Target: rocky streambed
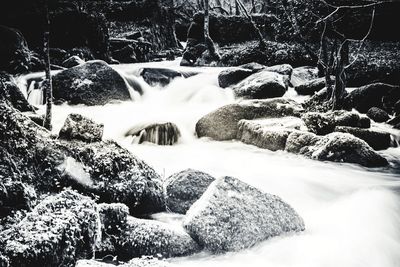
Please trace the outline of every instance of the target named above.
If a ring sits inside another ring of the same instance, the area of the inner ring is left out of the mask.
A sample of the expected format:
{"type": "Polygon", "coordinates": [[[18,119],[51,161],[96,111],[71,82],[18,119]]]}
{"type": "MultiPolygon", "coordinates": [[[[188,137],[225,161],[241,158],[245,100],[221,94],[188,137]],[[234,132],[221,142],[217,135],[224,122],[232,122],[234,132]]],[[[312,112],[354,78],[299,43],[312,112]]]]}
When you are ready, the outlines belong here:
{"type": "Polygon", "coordinates": [[[111,67],[100,61],[82,64],[55,74],[54,130],[49,132],[39,126],[44,106],[29,95],[41,87],[41,75],[29,75],[19,79],[19,89],[9,76],[2,77],[0,138],[2,158],[0,169],[2,178],[1,193],[0,265],[21,266],[111,266],[118,263],[123,266],[216,266],[270,265],[277,266],[320,266],[330,264],[344,266],[395,266],[400,262],[399,204],[399,151],[397,147],[397,86],[373,84],[348,92],[349,111],[330,111],[317,109],[324,93],[313,68],[305,67],[293,69],[290,65],[266,67],[255,63],[235,68],[190,68],[176,67],[174,62],[123,65],[111,67]],[[299,96],[304,92],[311,96],[299,96]],[[379,102],[374,96],[380,94],[379,102]]]}

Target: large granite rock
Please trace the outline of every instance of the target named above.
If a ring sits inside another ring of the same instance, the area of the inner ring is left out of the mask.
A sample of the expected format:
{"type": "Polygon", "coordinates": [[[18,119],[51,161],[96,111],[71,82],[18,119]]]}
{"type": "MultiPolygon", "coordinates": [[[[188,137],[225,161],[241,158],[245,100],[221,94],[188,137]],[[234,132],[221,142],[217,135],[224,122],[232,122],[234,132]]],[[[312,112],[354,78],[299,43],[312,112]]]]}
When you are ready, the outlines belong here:
{"type": "Polygon", "coordinates": [[[319,78],[317,79],[316,79],[299,84],[295,87],[295,91],[300,95],[312,95],[317,92],[323,89],[326,85],[325,78],[319,78]]]}
{"type": "Polygon", "coordinates": [[[336,132],[323,136],[318,136],[314,134],[306,132],[293,132],[288,137],[285,150],[289,152],[301,154],[313,159],[324,161],[342,162],[359,164],[366,167],[382,167],[388,165],[388,161],[376,152],[364,141],[350,134],[336,132]]]}
{"type": "Polygon", "coordinates": [[[262,70],[243,80],[232,88],[236,96],[248,99],[264,99],[269,98],[282,97],[286,93],[288,86],[288,80],[287,76],[266,70],[262,70]]]}
{"type": "Polygon", "coordinates": [[[189,208],[193,205],[193,203],[199,199],[206,190],[211,183],[215,180],[215,178],[206,173],[190,169],[182,171],[169,176],[164,182],[164,186],[166,195],[166,205],[168,210],[177,213],[185,214],[189,208]]]}
{"type": "Polygon", "coordinates": [[[118,72],[113,69],[106,63],[102,61],[90,61],[86,63],[63,71],[57,74],[53,78],[53,95],[55,100],[59,102],[65,101],[70,104],[103,105],[112,101],[125,100],[130,100],[131,97],[127,82],[124,79],[118,72]]]}
{"type": "Polygon", "coordinates": [[[243,119],[250,120],[264,118],[277,118],[289,116],[300,116],[302,109],[301,105],[296,102],[295,101],[283,98],[274,98],[276,99],[258,100],[248,100],[237,103],[224,106],[206,115],[199,120],[196,125],[196,132],[199,137],[209,137],[215,140],[231,140],[237,138],[238,122],[243,119]]]}
{"type": "Polygon", "coordinates": [[[350,92],[347,98],[347,102],[348,102],[350,106],[358,110],[359,112],[366,113],[370,108],[375,107],[385,109],[383,105],[383,98],[388,95],[393,91],[400,91],[400,87],[387,84],[379,83],[373,83],[375,84],[370,84],[356,89],[350,92]]]}
{"type": "Polygon", "coordinates": [[[390,118],[390,117],[387,112],[381,109],[376,107],[373,107],[369,109],[367,113],[367,116],[374,121],[379,123],[388,121],[390,118]]]}
{"type": "Polygon", "coordinates": [[[100,235],[98,230],[100,221],[95,202],[89,198],[81,195],[73,191],[65,191],[57,195],[48,197],[44,200],[18,224],[14,227],[0,233],[0,249],[3,254],[7,256],[10,266],[75,266],[75,262],[79,259],[91,258],[93,255],[95,243],[100,235]]]}
{"type": "Polygon", "coordinates": [[[272,151],[283,150],[285,149],[286,141],[290,133],[296,130],[305,129],[304,122],[300,118],[292,117],[284,117],[286,118],[272,119],[250,120],[241,120],[239,123],[239,128],[237,136],[237,139],[247,144],[251,144],[261,148],[267,149],[272,151]]]}
{"type": "Polygon", "coordinates": [[[208,250],[214,253],[219,253],[227,251],[236,251],[250,247],[269,238],[291,232],[303,231],[305,227],[302,219],[291,206],[286,203],[276,196],[265,193],[237,179],[230,177],[224,177],[218,179],[212,183],[203,195],[189,210],[184,221],[184,227],[192,237],[208,250]]]}

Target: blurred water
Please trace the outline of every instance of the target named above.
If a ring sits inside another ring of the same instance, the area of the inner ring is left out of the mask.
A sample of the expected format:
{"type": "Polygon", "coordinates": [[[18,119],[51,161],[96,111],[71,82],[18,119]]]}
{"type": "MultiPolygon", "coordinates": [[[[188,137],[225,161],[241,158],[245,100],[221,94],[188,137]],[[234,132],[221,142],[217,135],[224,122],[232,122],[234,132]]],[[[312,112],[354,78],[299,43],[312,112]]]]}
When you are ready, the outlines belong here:
{"type": "MultiPolygon", "coordinates": [[[[257,246],[240,252],[214,256],[203,252],[191,257],[170,260],[175,266],[299,266],[316,267],[327,266],[400,267],[400,174],[398,174],[400,155],[398,148],[392,148],[383,152],[391,162],[391,168],[369,169],[350,164],[319,162],[283,152],[273,152],[246,145],[236,141],[220,142],[195,137],[195,125],[199,118],[216,108],[235,101],[231,90],[218,87],[217,76],[220,69],[201,69],[202,74],[185,79],[178,78],[165,88],[148,86],[142,79],[137,77],[138,68],[145,66],[174,67],[177,62],[165,62],[114,66],[126,77],[128,84],[141,84],[144,94],[132,101],[92,107],[63,105],[54,107],[54,131],[58,132],[68,114],[72,112],[79,113],[105,124],[105,138],[112,138],[154,167],[164,177],[187,168],[193,168],[207,172],[217,177],[224,175],[234,176],[267,192],[278,195],[294,207],[305,220],[306,231],[298,234],[290,234],[265,241],[257,246]],[[151,144],[133,144],[131,138],[124,136],[125,132],[133,126],[146,121],[166,121],[175,123],[183,134],[180,142],[173,146],[159,146],[151,144]]],[[[174,223],[179,222],[179,216],[168,219],[174,223]]],[[[395,136],[399,136],[399,131],[391,130],[395,136]]],[[[288,97],[297,97],[291,90],[288,97]]],[[[385,126],[373,125],[378,128],[385,126]]]]}

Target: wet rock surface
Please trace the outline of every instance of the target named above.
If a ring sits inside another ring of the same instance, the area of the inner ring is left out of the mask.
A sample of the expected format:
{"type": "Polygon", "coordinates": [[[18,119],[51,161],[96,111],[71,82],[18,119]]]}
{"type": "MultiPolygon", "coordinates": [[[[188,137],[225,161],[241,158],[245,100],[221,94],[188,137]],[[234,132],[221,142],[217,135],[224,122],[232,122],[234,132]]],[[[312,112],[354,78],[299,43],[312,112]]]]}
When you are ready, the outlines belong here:
{"type": "Polygon", "coordinates": [[[124,136],[134,136],[134,142],[141,144],[147,142],[153,143],[159,145],[173,145],[177,143],[181,137],[181,133],[177,125],[173,123],[169,122],[159,122],[161,123],[153,122],[143,123],[136,126],[130,129],[124,136]]]}
{"type": "Polygon", "coordinates": [[[78,140],[88,142],[96,142],[101,141],[103,134],[104,129],[104,125],[95,123],[94,121],[79,114],[69,114],[64,124],[59,133],[59,138],[66,140],[78,140]]]}
{"type": "Polygon", "coordinates": [[[266,70],[263,70],[248,77],[232,88],[236,96],[248,99],[262,99],[269,98],[282,97],[286,93],[287,89],[287,77],[278,73],[266,70]]]}
{"type": "Polygon", "coordinates": [[[219,253],[227,251],[236,251],[250,247],[269,238],[289,232],[294,232],[303,231],[305,227],[303,221],[293,208],[276,196],[265,193],[232,177],[223,177],[214,181],[203,195],[188,211],[184,223],[184,227],[192,237],[208,250],[214,253],[219,253]]]}
{"type": "Polygon", "coordinates": [[[90,61],[86,63],[63,71],[57,74],[53,78],[53,91],[54,99],[60,102],[67,102],[71,104],[99,105],[103,105],[112,101],[119,101],[130,100],[131,98],[128,86],[123,77],[106,63],[102,61],[90,61]]]}
{"type": "Polygon", "coordinates": [[[164,186],[166,194],[166,206],[169,211],[182,214],[186,214],[187,210],[192,206],[194,202],[198,200],[206,190],[211,183],[215,180],[215,178],[206,173],[192,169],[188,169],[183,171],[176,173],[168,177],[164,182],[164,186]]]}
{"type": "Polygon", "coordinates": [[[237,103],[224,106],[206,115],[199,120],[196,125],[196,132],[199,137],[209,137],[215,140],[229,140],[237,138],[238,122],[243,119],[250,120],[264,118],[279,118],[289,116],[300,116],[302,109],[301,105],[296,102],[295,101],[283,98],[275,98],[277,99],[257,100],[248,100],[237,103]]]}
{"type": "Polygon", "coordinates": [[[335,132],[321,137],[311,133],[293,132],[295,133],[290,134],[287,140],[286,151],[300,154],[313,159],[324,161],[342,162],[359,164],[366,167],[382,167],[388,165],[388,161],[376,152],[364,141],[348,133],[341,133],[335,132]]]}

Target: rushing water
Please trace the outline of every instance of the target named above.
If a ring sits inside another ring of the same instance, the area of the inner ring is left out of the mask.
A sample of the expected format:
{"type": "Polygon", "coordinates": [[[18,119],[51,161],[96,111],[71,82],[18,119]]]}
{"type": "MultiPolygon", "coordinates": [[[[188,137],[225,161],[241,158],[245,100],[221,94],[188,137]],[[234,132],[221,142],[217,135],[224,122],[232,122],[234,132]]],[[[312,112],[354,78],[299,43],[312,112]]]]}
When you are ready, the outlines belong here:
{"type": "MultiPolygon", "coordinates": [[[[151,165],[164,177],[188,167],[204,171],[216,176],[228,175],[236,177],[267,192],[281,196],[285,201],[292,205],[305,220],[306,231],[270,239],[252,248],[239,252],[213,256],[204,252],[191,257],[170,260],[176,266],[292,266],[319,267],[323,266],[342,267],[350,266],[393,267],[400,266],[400,176],[398,171],[400,159],[399,148],[392,148],[383,152],[391,162],[391,168],[370,170],[356,165],[319,162],[283,152],[273,152],[261,149],[235,141],[225,142],[217,142],[207,139],[196,139],[194,131],[195,124],[200,117],[221,106],[235,101],[232,91],[218,87],[217,76],[220,69],[201,69],[202,74],[185,79],[178,78],[165,88],[150,87],[137,76],[139,66],[176,67],[176,62],[165,62],[161,63],[121,65],[114,67],[132,82],[140,84],[144,90],[144,95],[135,101],[131,101],[94,107],[61,105],[54,107],[54,132],[59,130],[68,114],[72,112],[80,113],[106,125],[104,137],[114,139],[151,165]],[[132,138],[123,136],[129,128],[145,121],[167,121],[176,123],[182,134],[180,142],[173,146],[159,146],[151,144],[132,144],[132,138]]],[[[289,91],[288,96],[295,97],[295,93],[289,91]]],[[[31,101],[41,101],[32,96],[31,101]]],[[[397,136],[399,131],[392,131],[397,136]]]]}

